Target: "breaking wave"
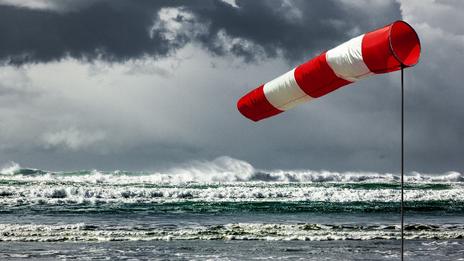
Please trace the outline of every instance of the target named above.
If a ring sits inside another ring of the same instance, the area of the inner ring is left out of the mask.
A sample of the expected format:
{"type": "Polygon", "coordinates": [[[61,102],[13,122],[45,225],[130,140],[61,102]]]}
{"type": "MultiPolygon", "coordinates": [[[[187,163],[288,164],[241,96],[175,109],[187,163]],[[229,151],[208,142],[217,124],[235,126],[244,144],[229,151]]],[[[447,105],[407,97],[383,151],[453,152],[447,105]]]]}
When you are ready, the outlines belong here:
{"type": "MultiPolygon", "coordinates": [[[[400,239],[399,226],[394,224],[357,225],[353,224],[313,224],[309,223],[289,224],[243,223],[234,223],[219,225],[202,225],[179,227],[170,227],[91,225],[80,223],[76,224],[51,225],[21,224],[0,224],[0,241],[41,242],[86,241],[131,241],[170,240],[265,240],[270,241],[295,240],[316,241],[339,240],[395,240],[400,239]]],[[[464,225],[448,224],[407,224],[405,228],[405,239],[438,239],[443,240],[464,238],[464,225]]]]}
{"type": "MultiPolygon", "coordinates": [[[[304,170],[264,170],[256,169],[248,162],[224,156],[211,161],[197,161],[164,171],[150,172],[104,171],[93,170],[89,171],[56,172],[24,168],[13,162],[4,167],[0,171],[0,180],[10,179],[20,181],[32,181],[45,182],[49,181],[66,182],[100,183],[117,184],[171,184],[194,183],[220,183],[243,182],[279,182],[283,183],[296,182],[310,183],[331,182],[367,182],[388,183],[400,181],[398,174],[388,173],[362,172],[344,172],[304,170]]],[[[433,182],[437,183],[464,182],[464,175],[458,172],[451,171],[443,174],[425,174],[413,172],[406,175],[405,182],[433,182]]]]}
{"type": "MultiPolygon", "coordinates": [[[[376,184],[376,188],[342,184],[326,185],[314,185],[310,183],[298,184],[269,184],[255,183],[218,185],[154,186],[143,186],[133,185],[123,186],[115,185],[64,183],[30,183],[26,185],[22,184],[10,185],[0,185],[0,198],[2,198],[0,205],[21,205],[25,204],[44,205],[84,204],[121,203],[127,204],[136,203],[171,203],[188,201],[193,202],[203,201],[212,202],[244,202],[248,201],[271,202],[296,202],[300,201],[323,202],[398,202],[400,194],[397,188],[386,187],[382,184],[376,184]]],[[[464,188],[460,186],[438,187],[429,186],[424,188],[418,186],[406,190],[405,197],[406,201],[447,201],[464,202],[464,188]]]]}
{"type": "MultiPolygon", "coordinates": [[[[159,172],[85,171],[56,172],[22,168],[17,163],[11,163],[0,170],[0,212],[23,211],[72,211],[76,212],[109,211],[197,212],[258,211],[287,212],[397,212],[400,195],[397,175],[365,172],[341,172],[298,170],[257,170],[249,163],[228,157],[221,157],[209,162],[194,162],[159,172]]],[[[458,213],[464,212],[464,180],[462,174],[457,172],[450,172],[440,175],[429,175],[414,173],[408,175],[405,189],[406,209],[410,211],[442,211],[458,213]]]]}

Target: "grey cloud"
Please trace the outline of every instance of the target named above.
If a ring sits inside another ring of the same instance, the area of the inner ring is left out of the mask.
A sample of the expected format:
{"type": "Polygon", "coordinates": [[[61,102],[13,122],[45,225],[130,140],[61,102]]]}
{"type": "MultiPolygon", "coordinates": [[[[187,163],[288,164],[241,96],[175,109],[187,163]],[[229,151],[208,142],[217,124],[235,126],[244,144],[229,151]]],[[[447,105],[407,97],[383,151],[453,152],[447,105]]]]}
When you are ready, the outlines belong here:
{"type": "MultiPolygon", "coordinates": [[[[85,59],[94,59],[98,57],[109,60],[123,60],[140,57],[144,55],[158,56],[166,55],[171,50],[179,46],[165,41],[156,32],[150,37],[148,33],[149,28],[156,16],[157,11],[164,2],[154,2],[142,1],[132,5],[130,1],[115,1],[97,1],[73,12],[63,13],[18,7],[7,5],[0,5],[0,32],[2,39],[0,46],[0,59],[15,64],[41,61],[45,62],[60,59],[67,56],[85,59]]],[[[172,1],[166,1],[164,5],[169,6],[172,1]]]]}
{"type": "Polygon", "coordinates": [[[464,105],[462,101],[464,90],[461,83],[464,52],[464,31],[461,15],[464,11],[464,5],[455,1],[440,1],[423,3],[423,1],[402,1],[401,9],[404,17],[414,25],[420,36],[423,50],[420,63],[410,72],[408,83],[409,87],[407,103],[408,115],[407,115],[410,126],[409,136],[410,142],[409,148],[411,165],[418,169],[424,166],[445,166],[451,169],[463,170],[462,159],[464,144],[463,134],[464,130],[463,117],[464,105]]]}
{"type": "Polygon", "coordinates": [[[380,5],[370,4],[369,11],[335,1],[237,1],[238,8],[221,1],[130,1],[126,0],[100,1],[81,1],[41,1],[17,3],[6,1],[0,2],[0,34],[2,38],[0,45],[0,60],[15,64],[57,60],[68,56],[81,59],[92,60],[96,58],[117,61],[146,56],[165,56],[189,42],[199,42],[208,50],[217,55],[231,54],[243,57],[246,61],[255,60],[257,53],[263,53],[270,58],[281,52],[291,60],[301,60],[302,54],[312,54],[334,45],[340,40],[399,18],[398,7],[394,2],[380,5]],[[187,19],[180,13],[170,21],[182,24],[196,23],[193,26],[180,28],[174,39],[165,39],[166,28],[161,27],[151,30],[159,11],[164,7],[179,7],[195,16],[191,19],[187,19]],[[220,41],[221,33],[229,37],[226,42],[220,41]],[[371,20],[374,15],[381,15],[382,19],[371,20]],[[207,27],[207,30],[201,30],[200,26],[207,27]]]}
{"type": "MultiPolygon", "coordinates": [[[[192,7],[192,9],[199,18],[210,24],[209,34],[198,39],[210,50],[219,55],[223,54],[224,50],[213,45],[212,37],[224,29],[231,37],[239,37],[251,41],[264,48],[268,57],[276,56],[280,50],[291,61],[301,61],[315,54],[338,44],[341,40],[350,38],[367,30],[371,30],[400,18],[397,3],[391,2],[378,6],[374,3],[366,4],[365,9],[335,1],[237,1],[238,8],[233,8],[229,5],[221,2],[214,2],[210,5],[202,8],[192,7]]],[[[253,50],[246,51],[238,46],[231,52],[236,55],[240,55],[252,60],[254,54],[253,50]]]]}

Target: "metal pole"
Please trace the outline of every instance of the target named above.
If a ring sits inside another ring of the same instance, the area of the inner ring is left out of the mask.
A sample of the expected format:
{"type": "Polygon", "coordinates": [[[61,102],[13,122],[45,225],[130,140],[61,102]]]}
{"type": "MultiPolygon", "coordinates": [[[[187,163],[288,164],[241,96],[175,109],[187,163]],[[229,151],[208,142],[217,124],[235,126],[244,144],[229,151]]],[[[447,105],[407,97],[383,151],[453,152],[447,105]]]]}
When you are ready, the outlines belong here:
{"type": "Polygon", "coordinates": [[[404,259],[404,68],[402,64],[401,69],[401,205],[400,209],[401,215],[401,261],[405,260],[404,259]]]}

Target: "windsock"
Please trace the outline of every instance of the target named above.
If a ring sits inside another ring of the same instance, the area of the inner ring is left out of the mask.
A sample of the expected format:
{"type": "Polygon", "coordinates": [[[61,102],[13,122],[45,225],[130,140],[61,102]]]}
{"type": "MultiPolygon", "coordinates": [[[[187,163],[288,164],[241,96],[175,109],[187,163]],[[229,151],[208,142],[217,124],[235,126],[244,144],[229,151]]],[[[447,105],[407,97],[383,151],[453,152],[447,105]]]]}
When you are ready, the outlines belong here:
{"type": "Polygon", "coordinates": [[[258,121],[273,116],[289,109],[299,104],[325,95],[341,87],[371,75],[396,71],[404,67],[411,67],[418,62],[420,55],[420,41],[414,29],[407,23],[403,21],[396,21],[388,25],[354,38],[332,49],[327,51],[271,81],[261,85],[244,96],[237,103],[238,110],[246,117],[254,121],[258,121]]]}

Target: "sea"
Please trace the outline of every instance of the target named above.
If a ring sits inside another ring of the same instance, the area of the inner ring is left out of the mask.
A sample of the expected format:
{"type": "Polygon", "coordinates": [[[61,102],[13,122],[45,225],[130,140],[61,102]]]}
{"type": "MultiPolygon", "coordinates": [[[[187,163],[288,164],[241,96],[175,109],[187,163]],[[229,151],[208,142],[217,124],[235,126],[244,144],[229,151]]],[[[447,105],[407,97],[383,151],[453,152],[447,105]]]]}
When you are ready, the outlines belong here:
{"type": "MultiPolygon", "coordinates": [[[[302,170],[267,170],[257,169],[247,162],[228,157],[221,157],[211,161],[196,161],[157,171],[105,171],[99,170],[55,171],[26,168],[12,162],[0,169],[0,260],[400,260],[400,180],[397,173],[345,172],[302,170]]],[[[454,171],[443,173],[407,173],[405,181],[405,260],[464,260],[464,174],[454,171]]]]}

